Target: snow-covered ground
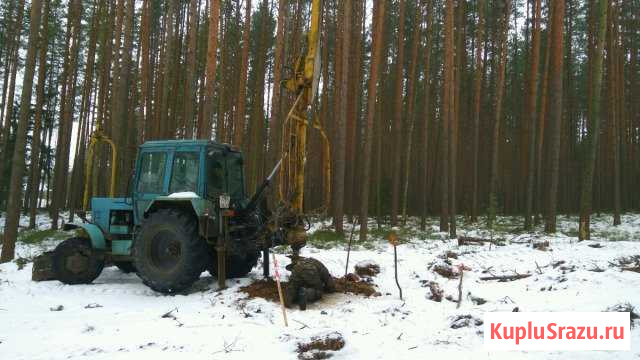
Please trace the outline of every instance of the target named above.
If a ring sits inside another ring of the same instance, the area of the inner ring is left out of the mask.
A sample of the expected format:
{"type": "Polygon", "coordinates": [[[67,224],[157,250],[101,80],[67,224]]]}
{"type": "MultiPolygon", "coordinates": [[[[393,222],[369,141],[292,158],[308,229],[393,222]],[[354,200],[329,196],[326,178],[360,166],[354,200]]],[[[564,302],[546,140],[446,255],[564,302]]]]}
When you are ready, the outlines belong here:
{"type": "MultiPolygon", "coordinates": [[[[495,236],[506,240],[507,246],[461,246],[437,232],[436,219],[431,219],[426,231],[399,231],[405,243],[398,247],[399,273],[404,299],[400,301],[394,278],[392,248],[381,239],[351,251],[350,269],[359,261],[372,260],[380,265],[382,272],[373,279],[382,295],[370,298],[341,294],[327,295],[321,302],[310,305],[308,311],[288,310],[289,327],[284,327],[280,305],[261,299],[247,299],[240,287],[261,278],[262,267],[255,268],[248,278],[228,281],[228,289],[218,292],[216,281],[204,273],[196,288],[188,295],[165,296],[148,289],[134,274],[124,274],[114,267],[107,268],[93,284],[69,286],[56,281],[35,283],[31,281],[31,263],[19,271],[17,263],[0,265],[0,359],[296,359],[296,344],[337,330],[347,342],[343,349],[333,354],[334,359],[416,359],[420,358],[489,359],[640,359],[640,326],[632,330],[632,352],[488,352],[483,350],[482,326],[473,324],[456,329],[450,328],[457,315],[470,315],[481,320],[487,311],[512,311],[516,306],[521,311],[602,311],[615,304],[627,301],[640,310],[640,273],[623,271],[609,263],[622,256],[640,255],[640,215],[624,215],[622,227],[609,227],[611,219],[605,216],[593,220],[594,236],[602,245],[601,249],[590,247],[595,241],[577,242],[575,217],[560,217],[558,236],[546,236],[539,233],[510,234],[504,230],[495,236]],[[430,270],[431,264],[443,262],[446,251],[456,252],[459,259],[450,259],[453,265],[462,263],[472,269],[464,274],[462,307],[458,310],[452,301],[435,302],[429,299],[428,281],[437,281],[446,295],[458,296],[458,279],[448,280],[430,270]],[[516,273],[533,275],[513,282],[480,281],[480,276],[516,273]],[[529,240],[551,242],[548,251],[533,250],[529,240]],[[486,303],[476,306],[470,298],[484,298],[486,303]]],[[[329,250],[317,244],[303,249],[303,255],[315,257],[324,262],[335,276],[343,276],[347,254],[343,245],[329,250]]],[[[55,245],[56,241],[50,240],[38,245],[18,244],[18,255],[27,258],[55,245]]],[[[486,236],[488,232],[460,223],[460,234],[486,236]]],[[[281,274],[286,277],[284,266],[289,262],[283,254],[277,254],[281,274]]],[[[504,229],[515,220],[500,218],[504,229]]]]}

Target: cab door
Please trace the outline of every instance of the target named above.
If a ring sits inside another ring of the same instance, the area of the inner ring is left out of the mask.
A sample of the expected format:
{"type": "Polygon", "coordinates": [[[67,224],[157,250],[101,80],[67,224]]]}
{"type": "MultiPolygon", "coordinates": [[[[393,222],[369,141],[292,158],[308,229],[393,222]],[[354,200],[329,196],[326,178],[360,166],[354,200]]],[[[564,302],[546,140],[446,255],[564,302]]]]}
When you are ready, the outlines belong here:
{"type": "Polygon", "coordinates": [[[137,167],[135,186],[133,194],[134,206],[134,215],[137,224],[143,216],[144,212],[152,201],[159,196],[167,195],[167,191],[169,182],[169,177],[165,175],[170,173],[170,165],[173,160],[173,153],[164,149],[160,150],[145,150],[140,154],[137,167]]]}

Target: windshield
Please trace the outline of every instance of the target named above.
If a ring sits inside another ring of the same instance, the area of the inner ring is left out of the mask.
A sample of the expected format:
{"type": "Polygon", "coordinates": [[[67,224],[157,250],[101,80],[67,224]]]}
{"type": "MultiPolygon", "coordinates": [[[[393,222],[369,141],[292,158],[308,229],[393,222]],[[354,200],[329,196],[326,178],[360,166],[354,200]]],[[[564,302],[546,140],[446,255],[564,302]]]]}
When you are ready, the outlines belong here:
{"type": "Polygon", "coordinates": [[[142,155],[138,186],[137,187],[137,191],[143,193],[163,193],[163,184],[166,156],[166,152],[147,152],[142,155]]]}

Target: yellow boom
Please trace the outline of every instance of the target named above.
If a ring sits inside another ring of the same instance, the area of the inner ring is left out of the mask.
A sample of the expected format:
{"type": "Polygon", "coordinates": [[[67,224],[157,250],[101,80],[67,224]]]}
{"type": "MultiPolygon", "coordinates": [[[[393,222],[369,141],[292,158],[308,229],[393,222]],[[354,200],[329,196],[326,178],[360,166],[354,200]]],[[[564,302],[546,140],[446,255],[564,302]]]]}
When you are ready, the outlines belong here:
{"type": "Polygon", "coordinates": [[[330,196],[330,147],[328,139],[319,120],[315,117],[311,123],[307,114],[318,90],[320,69],[319,42],[320,38],[319,34],[322,6],[322,0],[312,0],[311,21],[308,35],[306,56],[301,56],[296,60],[293,77],[285,81],[286,89],[296,94],[296,99],[285,120],[282,125],[282,157],[285,161],[280,169],[279,194],[280,199],[290,201],[291,209],[296,216],[303,214],[304,196],[304,168],[306,159],[307,129],[309,125],[319,131],[323,141],[323,177],[324,181],[323,208],[328,207],[330,196]]]}
{"type": "Polygon", "coordinates": [[[104,133],[100,126],[98,126],[91,136],[87,155],[84,186],[83,207],[83,211],[87,211],[89,206],[90,190],[90,183],[92,179],[93,161],[95,146],[100,142],[107,142],[110,146],[112,151],[111,168],[111,178],[109,196],[114,198],[115,194],[115,188],[117,172],[117,149],[113,141],[107,136],[104,133]]]}

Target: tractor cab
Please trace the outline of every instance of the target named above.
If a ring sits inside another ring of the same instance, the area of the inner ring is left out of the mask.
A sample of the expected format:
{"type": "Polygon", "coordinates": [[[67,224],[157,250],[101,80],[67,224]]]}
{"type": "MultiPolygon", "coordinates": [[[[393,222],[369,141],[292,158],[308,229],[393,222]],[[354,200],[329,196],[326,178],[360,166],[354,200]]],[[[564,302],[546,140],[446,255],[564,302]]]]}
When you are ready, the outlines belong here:
{"type": "Polygon", "coordinates": [[[243,155],[229,146],[201,140],[189,140],[187,141],[150,141],[140,146],[139,155],[137,160],[132,195],[133,209],[135,222],[139,224],[148,214],[158,206],[163,206],[162,202],[179,202],[185,199],[192,199],[195,213],[200,216],[210,202],[215,202],[221,194],[230,194],[233,207],[241,207],[246,201],[246,195],[244,189],[243,155]]]}

